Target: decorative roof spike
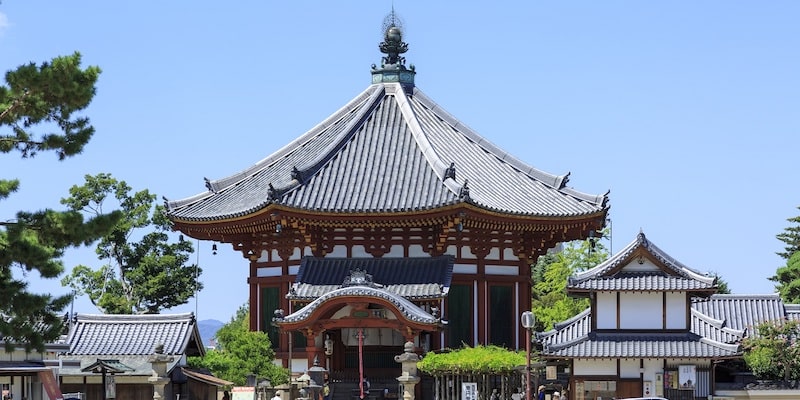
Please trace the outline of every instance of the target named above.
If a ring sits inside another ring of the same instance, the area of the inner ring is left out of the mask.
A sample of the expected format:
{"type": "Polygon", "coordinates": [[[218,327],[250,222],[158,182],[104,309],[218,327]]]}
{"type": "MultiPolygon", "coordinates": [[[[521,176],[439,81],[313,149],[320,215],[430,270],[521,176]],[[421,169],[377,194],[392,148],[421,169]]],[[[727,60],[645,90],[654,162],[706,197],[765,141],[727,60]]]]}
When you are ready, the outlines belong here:
{"type": "Polygon", "coordinates": [[[408,85],[413,85],[415,72],[413,66],[408,70],[405,65],[405,57],[400,55],[408,51],[408,44],[402,41],[403,31],[401,21],[392,8],[392,12],[385,18],[383,23],[384,41],[378,44],[379,49],[384,55],[380,68],[372,64],[372,83],[391,82],[397,82],[408,85]]]}

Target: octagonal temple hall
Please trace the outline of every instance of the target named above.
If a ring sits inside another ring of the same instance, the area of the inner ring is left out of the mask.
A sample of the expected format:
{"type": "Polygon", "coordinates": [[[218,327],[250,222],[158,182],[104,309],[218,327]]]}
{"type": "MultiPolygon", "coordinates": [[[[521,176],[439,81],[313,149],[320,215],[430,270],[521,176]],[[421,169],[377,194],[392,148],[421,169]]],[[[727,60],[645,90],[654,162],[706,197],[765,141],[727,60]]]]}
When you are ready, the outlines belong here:
{"type": "MultiPolygon", "coordinates": [[[[408,49],[399,26],[389,23],[379,47],[384,57],[371,70],[371,82],[364,91],[305,133],[272,154],[240,172],[215,180],[206,179],[205,191],[187,199],[167,201],[168,214],[176,229],[189,237],[232,245],[249,263],[248,287],[252,329],[267,332],[275,348],[277,358],[297,373],[311,366],[315,358],[333,373],[358,370],[358,348],[364,349],[363,367],[374,375],[398,376],[399,366],[393,359],[410,340],[420,352],[463,345],[493,344],[524,350],[526,333],[518,322],[520,313],[531,308],[531,263],[560,242],[583,239],[604,226],[609,208],[607,194],[586,194],[568,186],[568,175],[552,175],[529,165],[496,146],[451,115],[414,85],[416,71],[403,57],[408,49]]],[[[237,166],[220,165],[221,172],[237,166]]]]}

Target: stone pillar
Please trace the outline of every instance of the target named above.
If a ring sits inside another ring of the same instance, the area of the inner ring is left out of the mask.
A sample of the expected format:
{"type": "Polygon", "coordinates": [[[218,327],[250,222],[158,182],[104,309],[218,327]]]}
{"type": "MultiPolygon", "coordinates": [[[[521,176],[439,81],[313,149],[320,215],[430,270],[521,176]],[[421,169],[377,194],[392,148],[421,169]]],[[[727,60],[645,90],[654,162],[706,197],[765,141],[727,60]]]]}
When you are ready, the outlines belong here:
{"type": "Polygon", "coordinates": [[[163,345],[157,345],[154,354],[148,357],[148,362],[151,363],[153,370],[153,375],[147,379],[152,384],[154,389],[153,400],[172,400],[170,399],[165,399],[164,394],[165,387],[170,382],[170,378],[167,375],[167,364],[173,361],[174,357],[163,354],[163,345]]]}
{"type": "Polygon", "coordinates": [[[415,387],[418,382],[419,384],[420,379],[417,375],[417,362],[420,361],[420,357],[414,351],[415,347],[413,341],[407,341],[404,346],[404,353],[395,357],[395,361],[402,364],[401,365],[402,374],[397,379],[402,385],[403,389],[403,393],[400,394],[403,400],[414,400],[415,396],[415,387]]]}

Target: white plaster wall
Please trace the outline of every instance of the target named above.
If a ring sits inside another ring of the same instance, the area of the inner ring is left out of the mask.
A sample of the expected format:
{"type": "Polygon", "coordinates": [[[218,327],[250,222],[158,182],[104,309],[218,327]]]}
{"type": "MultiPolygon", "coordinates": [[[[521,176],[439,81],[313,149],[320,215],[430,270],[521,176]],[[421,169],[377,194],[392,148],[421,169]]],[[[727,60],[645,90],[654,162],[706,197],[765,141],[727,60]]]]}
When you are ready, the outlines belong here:
{"type": "Polygon", "coordinates": [[[662,294],[658,292],[651,292],[635,293],[625,292],[620,294],[620,329],[661,329],[663,325],[662,317],[663,315],[663,309],[662,294]]]}
{"type": "Polygon", "coordinates": [[[404,246],[400,245],[395,245],[391,246],[390,250],[384,257],[402,258],[404,255],[404,246]]]}
{"type": "Polygon", "coordinates": [[[485,273],[488,275],[509,275],[514,276],[518,275],[518,266],[498,266],[486,265],[485,268],[485,273]]]}
{"type": "Polygon", "coordinates": [[[347,250],[345,246],[343,245],[337,245],[333,247],[333,249],[325,256],[328,257],[346,257],[347,255],[347,250]]]}
{"type": "Polygon", "coordinates": [[[514,254],[514,250],[510,248],[506,248],[503,253],[503,258],[506,260],[510,260],[517,261],[520,259],[514,254]]]}
{"type": "Polygon", "coordinates": [[[663,359],[643,359],[644,370],[643,379],[645,381],[651,381],[655,384],[655,374],[658,373],[663,372],[663,359]]]}
{"type": "Polygon", "coordinates": [[[666,329],[686,329],[687,321],[686,315],[687,311],[686,296],[684,293],[674,292],[669,292],[666,297],[666,329]]]}
{"type": "Polygon", "coordinates": [[[364,246],[357,245],[352,247],[352,257],[355,258],[372,258],[373,256],[365,251],[365,250],[364,246]]]}
{"type": "Polygon", "coordinates": [[[573,361],[573,369],[574,367],[573,375],[578,376],[585,376],[608,375],[617,376],[616,359],[577,359],[573,361]]]}
{"type": "Polygon", "coordinates": [[[494,247],[490,250],[490,251],[485,258],[487,260],[499,260],[500,258],[500,252],[498,248],[494,247]]]}
{"type": "Polygon", "coordinates": [[[430,255],[426,252],[424,250],[422,246],[420,245],[410,245],[409,248],[409,257],[429,257],[430,255]]]}
{"type": "Polygon", "coordinates": [[[660,268],[647,259],[643,259],[644,263],[639,265],[638,260],[633,261],[623,267],[623,271],[628,272],[655,272],[660,271],[660,268]]]}
{"type": "Polygon", "coordinates": [[[616,324],[617,302],[616,293],[612,292],[601,292],[597,294],[597,308],[595,314],[597,329],[616,329],[616,324]]]}
{"type": "Polygon", "coordinates": [[[280,267],[261,267],[257,269],[256,274],[257,277],[270,277],[281,276],[281,272],[282,268],[280,267]]]}
{"type": "Polygon", "coordinates": [[[454,264],[453,271],[454,273],[463,274],[476,274],[477,272],[477,266],[475,265],[459,264],[454,264]]]}
{"type": "MultiPolygon", "coordinates": [[[[265,250],[263,250],[260,255],[260,256],[257,261],[261,262],[265,262],[269,261],[269,253],[265,250]]],[[[277,257],[277,252],[275,252],[275,259],[279,259],[279,257],[277,257]]]]}
{"type": "Polygon", "coordinates": [[[460,250],[462,250],[461,257],[465,259],[477,259],[477,255],[476,257],[472,252],[470,247],[466,246],[465,246],[460,250]]]}
{"type": "Polygon", "coordinates": [[[288,271],[289,275],[297,275],[299,271],[300,266],[299,265],[295,265],[293,266],[289,266],[288,271]]]}
{"type": "Polygon", "coordinates": [[[640,378],[640,359],[621,359],[620,362],[620,378],[640,378]]]}

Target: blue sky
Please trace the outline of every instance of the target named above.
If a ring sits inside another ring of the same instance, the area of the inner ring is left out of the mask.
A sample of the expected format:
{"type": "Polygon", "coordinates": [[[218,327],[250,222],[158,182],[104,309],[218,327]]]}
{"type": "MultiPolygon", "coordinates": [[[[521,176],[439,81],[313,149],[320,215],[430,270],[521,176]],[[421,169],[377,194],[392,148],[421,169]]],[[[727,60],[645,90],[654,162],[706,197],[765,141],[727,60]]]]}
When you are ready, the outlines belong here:
{"type": "MultiPolygon", "coordinates": [[[[721,273],[735,293],[772,293],[775,285],[767,279],[785,262],[774,253],[783,249],[776,237],[787,225],[786,219],[800,214],[800,183],[797,153],[800,149],[800,3],[792,1],[634,1],[510,2],[504,3],[395,1],[393,6],[404,22],[408,62],[417,66],[417,86],[450,113],[494,143],[537,168],[556,174],[571,173],[570,185],[586,193],[610,193],[614,250],[621,249],[642,229],[653,242],[690,268],[721,273]]],[[[98,132],[82,154],[60,163],[49,153],[27,161],[10,154],[0,158],[4,178],[20,178],[22,189],[2,204],[2,218],[10,219],[18,209],[60,208],[59,200],[87,174],[108,172],[134,186],[175,200],[205,191],[203,177],[219,179],[249,167],[306,131],[369,86],[371,64],[380,62],[381,23],[393,4],[388,1],[209,2],[205,1],[140,2],[7,0],[0,3],[0,70],[80,51],[86,64],[102,67],[96,98],[86,112],[98,132]]],[[[228,320],[247,299],[247,261],[224,244],[214,257],[209,242],[201,242],[199,257],[205,288],[196,300],[171,312],[197,311],[199,319],[228,320]]],[[[92,249],[69,250],[65,264],[98,265],[92,249]]],[[[31,272],[31,286],[40,292],[65,293],[56,280],[45,282],[31,272]]],[[[85,298],[75,302],[75,312],[97,312],[85,298]]]]}

